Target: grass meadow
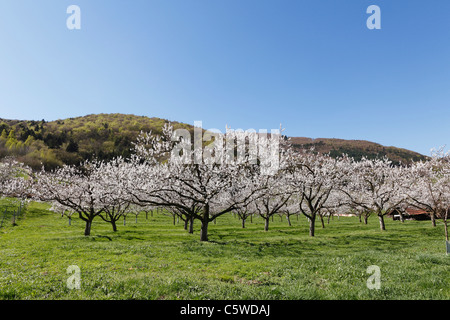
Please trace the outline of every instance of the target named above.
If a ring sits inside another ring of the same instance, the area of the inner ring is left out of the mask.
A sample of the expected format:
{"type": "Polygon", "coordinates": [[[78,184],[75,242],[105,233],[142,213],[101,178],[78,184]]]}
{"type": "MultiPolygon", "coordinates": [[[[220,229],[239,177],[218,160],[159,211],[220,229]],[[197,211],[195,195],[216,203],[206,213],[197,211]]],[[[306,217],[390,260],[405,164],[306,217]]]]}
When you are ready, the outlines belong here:
{"type": "Polygon", "coordinates": [[[386,231],[380,231],[377,218],[372,216],[366,226],[353,217],[335,217],[322,229],[318,220],[315,237],[308,237],[308,223],[303,216],[291,218],[292,226],[276,215],[265,233],[262,218],[255,218],[242,229],[240,220],[230,214],[224,215],[209,227],[209,242],[199,242],[200,223],[196,220],[194,235],[184,231],[182,221],[174,225],[172,217],[161,214],[140,215],[136,224],[133,216],[128,216],[126,225],[119,219],[117,232],[112,231],[111,225],[98,218],[94,220],[91,237],[84,237],[84,222],[74,216],[70,227],[67,218],[49,211],[46,203],[31,203],[16,225],[6,224],[0,230],[0,299],[63,300],[91,299],[202,300],[292,300],[450,300],[450,256],[446,255],[443,227],[440,222],[434,229],[429,221],[407,221],[403,223],[386,219],[386,231]],[[379,266],[381,273],[381,286],[379,290],[367,288],[367,268],[372,265],[379,266]],[[73,264],[80,268],[80,289],[69,289],[67,268],[73,264]]]}

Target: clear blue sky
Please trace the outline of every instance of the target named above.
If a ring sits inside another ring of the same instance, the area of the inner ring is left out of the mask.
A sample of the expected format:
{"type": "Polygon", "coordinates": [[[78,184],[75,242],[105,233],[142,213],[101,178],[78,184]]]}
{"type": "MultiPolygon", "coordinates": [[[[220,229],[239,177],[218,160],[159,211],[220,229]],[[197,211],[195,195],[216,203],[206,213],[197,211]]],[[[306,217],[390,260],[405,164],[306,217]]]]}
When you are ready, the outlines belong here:
{"type": "Polygon", "coordinates": [[[450,1],[379,0],[156,0],[108,1],[104,0],[0,0],[0,118],[19,119],[53,120],[95,113],[123,113],[158,117],[192,124],[196,120],[202,120],[204,129],[213,128],[224,130],[226,123],[233,128],[273,129],[282,124],[287,135],[368,140],[429,154],[430,148],[450,144],[450,1]],[[81,7],[81,30],[68,30],[66,26],[67,8],[71,3],[81,7]],[[368,30],[366,8],[373,3],[381,8],[381,30],[368,30]]]}

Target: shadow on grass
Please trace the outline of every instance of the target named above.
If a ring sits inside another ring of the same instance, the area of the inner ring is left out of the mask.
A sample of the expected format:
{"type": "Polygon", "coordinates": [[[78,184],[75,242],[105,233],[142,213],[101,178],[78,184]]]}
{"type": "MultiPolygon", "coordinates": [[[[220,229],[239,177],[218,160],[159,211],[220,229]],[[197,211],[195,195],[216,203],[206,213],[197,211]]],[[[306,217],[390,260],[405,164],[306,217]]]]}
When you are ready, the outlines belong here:
{"type": "Polygon", "coordinates": [[[374,236],[366,235],[349,235],[344,238],[338,238],[336,239],[337,241],[342,240],[355,243],[356,242],[362,241],[367,245],[375,244],[378,245],[386,244],[402,246],[407,244],[410,243],[411,239],[406,239],[404,240],[397,237],[392,239],[373,235],[374,236]]]}
{"type": "Polygon", "coordinates": [[[95,235],[91,236],[93,240],[96,240],[96,238],[100,238],[101,239],[105,238],[109,240],[110,241],[112,241],[112,238],[108,236],[102,235],[95,235]]]}

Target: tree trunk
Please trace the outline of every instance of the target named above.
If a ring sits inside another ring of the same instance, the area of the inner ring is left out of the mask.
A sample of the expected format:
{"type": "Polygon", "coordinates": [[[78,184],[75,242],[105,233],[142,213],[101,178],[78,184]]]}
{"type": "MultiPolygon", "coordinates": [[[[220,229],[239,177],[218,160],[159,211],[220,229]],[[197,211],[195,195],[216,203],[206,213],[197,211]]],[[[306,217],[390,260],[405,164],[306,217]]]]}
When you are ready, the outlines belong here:
{"type": "Polygon", "coordinates": [[[384,217],[383,215],[377,215],[379,216],[380,228],[382,231],[386,230],[385,226],[384,217]]]}
{"type": "Polygon", "coordinates": [[[201,231],[200,241],[208,241],[208,232],[209,214],[209,204],[206,204],[202,222],[201,231]]]}
{"type": "Polygon", "coordinates": [[[320,215],[321,225],[322,223],[322,228],[325,228],[324,220],[322,215],[320,215]]]}
{"type": "Polygon", "coordinates": [[[269,218],[271,217],[267,217],[266,219],[265,217],[265,224],[264,231],[268,231],[269,229],[269,218]]]}
{"type": "Polygon", "coordinates": [[[288,224],[290,226],[291,226],[290,215],[288,214],[286,218],[287,218],[288,224]]]}
{"type": "Polygon", "coordinates": [[[117,231],[116,220],[113,218],[111,218],[111,222],[114,233],[115,232],[117,231]]]}
{"type": "Polygon", "coordinates": [[[433,228],[434,227],[436,227],[436,216],[434,212],[431,212],[430,217],[431,215],[431,220],[433,228]]]}
{"type": "Polygon", "coordinates": [[[187,216],[184,222],[184,230],[188,231],[186,230],[188,230],[188,226],[189,220],[187,216]]]}
{"type": "Polygon", "coordinates": [[[367,226],[368,222],[368,215],[364,215],[364,224],[366,224],[367,226]]]}
{"type": "Polygon", "coordinates": [[[208,241],[208,221],[205,221],[205,219],[203,219],[201,227],[201,232],[200,241],[208,241]]]}
{"type": "Polygon", "coordinates": [[[91,221],[86,221],[86,223],[84,235],[86,236],[90,236],[91,226],[91,221]]]}
{"type": "Polygon", "coordinates": [[[315,233],[315,216],[313,216],[312,219],[309,219],[310,224],[309,231],[309,235],[312,237],[314,237],[315,233]]]}
{"type": "Polygon", "coordinates": [[[69,217],[69,226],[71,226],[71,217],[69,217]]]}
{"type": "Polygon", "coordinates": [[[448,230],[447,219],[444,220],[444,221],[444,223],[445,237],[448,242],[449,240],[448,230]]]}
{"type": "Polygon", "coordinates": [[[246,219],[244,218],[242,218],[242,228],[245,228],[245,223],[246,219]]]}
{"type": "Polygon", "coordinates": [[[192,234],[193,234],[193,229],[194,219],[195,218],[191,217],[189,219],[189,233],[192,234]]]}
{"type": "Polygon", "coordinates": [[[448,213],[449,209],[446,209],[445,215],[443,216],[444,228],[446,241],[449,241],[448,228],[447,221],[448,217],[448,213]]]}

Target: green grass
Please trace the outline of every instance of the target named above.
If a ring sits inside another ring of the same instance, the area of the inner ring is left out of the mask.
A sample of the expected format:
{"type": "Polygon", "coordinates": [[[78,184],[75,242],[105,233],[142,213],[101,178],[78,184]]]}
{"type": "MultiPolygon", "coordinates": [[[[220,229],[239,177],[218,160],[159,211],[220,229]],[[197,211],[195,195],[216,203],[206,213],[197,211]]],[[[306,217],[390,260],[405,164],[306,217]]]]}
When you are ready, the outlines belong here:
{"type": "Polygon", "coordinates": [[[126,227],[119,220],[117,232],[113,232],[110,225],[99,219],[94,220],[91,237],[83,237],[84,223],[75,217],[69,227],[67,219],[47,210],[49,206],[42,203],[31,203],[16,227],[9,225],[0,229],[0,299],[271,299],[446,299],[450,299],[449,278],[450,256],[446,256],[442,225],[432,228],[430,221],[407,221],[403,223],[386,219],[386,231],[380,232],[377,219],[370,217],[368,226],[360,223],[354,218],[334,218],[323,230],[318,221],[315,238],[308,237],[308,224],[304,217],[292,218],[292,227],[276,216],[268,232],[263,232],[264,220],[256,218],[243,230],[239,220],[230,214],[223,216],[210,225],[210,242],[200,242],[198,221],[193,235],[186,233],[181,222],[174,226],[171,217],[156,214],[146,220],[144,215],[139,216],[137,225],[133,216],[128,217],[126,227]],[[369,290],[365,284],[369,276],[366,272],[369,265],[378,265],[381,271],[381,290],[369,290]],[[81,271],[81,289],[68,290],[66,282],[70,275],[66,271],[70,265],[77,265],[81,271]]]}

